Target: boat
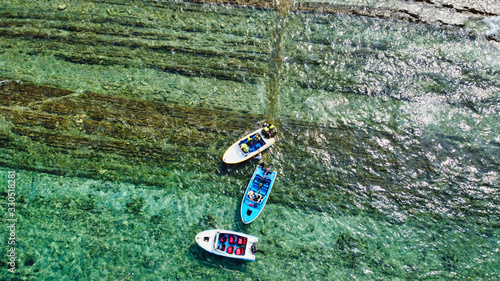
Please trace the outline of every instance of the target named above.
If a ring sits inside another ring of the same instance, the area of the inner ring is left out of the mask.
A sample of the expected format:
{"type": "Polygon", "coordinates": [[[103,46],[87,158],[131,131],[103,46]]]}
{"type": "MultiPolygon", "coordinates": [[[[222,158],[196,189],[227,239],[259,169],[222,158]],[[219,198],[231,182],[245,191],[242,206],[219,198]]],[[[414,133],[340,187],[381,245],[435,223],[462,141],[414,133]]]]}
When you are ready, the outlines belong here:
{"type": "Polygon", "coordinates": [[[270,171],[269,166],[266,170],[261,164],[255,170],[253,175],[248,185],[242,200],[241,208],[240,212],[243,223],[248,224],[255,220],[262,211],[267,201],[273,185],[276,178],[276,172],[270,171]]]}
{"type": "Polygon", "coordinates": [[[256,243],[258,242],[259,238],[255,236],[228,230],[218,229],[212,229],[203,231],[197,234],[195,240],[200,247],[211,253],[221,256],[237,259],[253,261],[255,260],[255,253],[259,251],[256,247],[256,243]]]}
{"type": "Polygon", "coordinates": [[[252,132],[243,137],[231,145],[226,151],[223,156],[223,162],[230,164],[235,164],[240,163],[249,159],[252,157],[257,155],[274,144],[275,142],[275,138],[271,136],[267,136],[261,133],[262,129],[257,130],[252,132]],[[242,147],[247,146],[249,151],[244,152],[242,147]]]}

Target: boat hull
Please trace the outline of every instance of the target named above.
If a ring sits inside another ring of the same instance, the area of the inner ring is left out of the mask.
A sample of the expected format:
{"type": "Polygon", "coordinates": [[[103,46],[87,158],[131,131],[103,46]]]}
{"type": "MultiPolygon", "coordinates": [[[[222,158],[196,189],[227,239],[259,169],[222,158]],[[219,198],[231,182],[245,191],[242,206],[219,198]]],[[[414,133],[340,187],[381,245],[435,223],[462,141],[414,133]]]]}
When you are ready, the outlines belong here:
{"type": "Polygon", "coordinates": [[[259,216],[263,209],[268,199],[272,189],[272,187],[276,178],[276,172],[272,171],[270,173],[267,177],[265,181],[262,181],[266,170],[259,165],[256,169],[248,185],[244,195],[242,201],[240,212],[243,223],[248,224],[252,222],[259,216]],[[263,198],[259,201],[253,200],[248,196],[251,190],[255,195],[260,194],[263,198]],[[259,186],[262,184],[261,188],[259,186]]]}
{"type": "Polygon", "coordinates": [[[252,132],[243,137],[231,145],[226,151],[223,156],[223,162],[230,164],[235,164],[243,162],[257,155],[274,144],[275,142],[275,138],[268,138],[260,133],[262,129],[257,130],[252,132]],[[256,144],[250,147],[249,152],[245,153],[240,147],[241,142],[246,142],[247,138],[258,135],[261,141],[254,143],[256,144]]]}
{"type": "Polygon", "coordinates": [[[256,247],[256,243],[258,242],[259,238],[255,236],[233,231],[220,229],[213,229],[209,230],[203,231],[196,235],[195,239],[198,245],[205,250],[213,254],[230,258],[253,261],[255,260],[255,255],[252,250],[252,246],[256,247]]]}

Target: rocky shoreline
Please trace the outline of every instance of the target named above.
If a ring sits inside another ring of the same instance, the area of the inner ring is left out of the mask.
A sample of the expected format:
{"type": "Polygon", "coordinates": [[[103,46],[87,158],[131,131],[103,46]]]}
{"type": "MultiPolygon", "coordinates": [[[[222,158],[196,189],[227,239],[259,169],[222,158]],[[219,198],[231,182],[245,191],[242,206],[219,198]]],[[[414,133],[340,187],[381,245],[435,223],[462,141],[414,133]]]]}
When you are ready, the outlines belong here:
{"type": "MultiPolygon", "coordinates": [[[[361,6],[357,1],[339,1],[331,0],[326,2],[316,1],[308,1],[292,2],[289,0],[279,2],[281,7],[285,6],[292,11],[314,12],[325,13],[341,13],[374,18],[400,20],[415,23],[465,28],[483,32],[487,30],[486,26],[482,21],[487,18],[491,18],[500,17],[500,2],[486,1],[479,1],[425,0],[401,1],[396,0],[376,1],[364,0],[361,6]]],[[[276,1],[248,0],[189,0],[188,2],[222,4],[231,5],[248,6],[265,9],[277,9],[276,1]]],[[[500,31],[489,32],[484,36],[489,40],[500,42],[500,31]]]]}

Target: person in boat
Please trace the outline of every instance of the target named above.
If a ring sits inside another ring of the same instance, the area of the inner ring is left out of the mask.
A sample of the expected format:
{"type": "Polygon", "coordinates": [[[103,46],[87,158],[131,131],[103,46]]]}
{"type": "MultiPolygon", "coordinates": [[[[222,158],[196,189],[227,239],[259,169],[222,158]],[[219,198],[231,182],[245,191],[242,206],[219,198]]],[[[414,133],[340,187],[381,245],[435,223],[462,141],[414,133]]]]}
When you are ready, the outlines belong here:
{"type": "Polygon", "coordinates": [[[265,176],[271,173],[270,169],[273,164],[266,165],[264,162],[262,162],[258,165],[261,166],[264,171],[264,174],[265,176]]]}
{"type": "Polygon", "coordinates": [[[250,190],[248,193],[249,200],[250,199],[253,201],[255,201],[256,196],[254,192],[255,191],[250,190]]]}
{"type": "Polygon", "coordinates": [[[255,134],[253,138],[254,138],[254,141],[258,143],[261,139],[261,138],[259,134],[255,134]]]}
{"type": "Polygon", "coordinates": [[[247,139],[247,144],[250,148],[254,143],[254,140],[252,136],[249,136],[247,139]]]}
{"type": "Polygon", "coordinates": [[[261,179],[261,183],[260,181],[258,188],[260,191],[260,189],[264,184],[266,180],[270,175],[271,173],[269,170],[268,173],[267,171],[261,179]]]}
{"type": "Polygon", "coordinates": [[[241,150],[245,153],[248,153],[249,151],[249,147],[246,143],[242,143],[240,146],[241,150]]]}
{"type": "Polygon", "coordinates": [[[261,202],[263,198],[262,195],[257,193],[257,194],[253,191],[251,189],[248,193],[248,197],[253,201],[258,202],[258,203],[261,202]]]}
{"type": "Polygon", "coordinates": [[[261,179],[261,181],[258,187],[260,189],[264,184],[266,180],[266,179],[270,177],[272,173],[270,169],[270,167],[274,164],[269,164],[266,168],[266,164],[264,163],[260,163],[259,166],[261,166],[264,171],[264,173],[261,179]]]}
{"type": "Polygon", "coordinates": [[[264,123],[263,126],[264,127],[261,132],[261,134],[268,138],[270,138],[274,136],[275,134],[275,126],[271,124],[264,123]]]}
{"type": "Polygon", "coordinates": [[[254,198],[253,200],[258,203],[262,202],[263,198],[263,196],[261,194],[257,193],[254,198]]]}

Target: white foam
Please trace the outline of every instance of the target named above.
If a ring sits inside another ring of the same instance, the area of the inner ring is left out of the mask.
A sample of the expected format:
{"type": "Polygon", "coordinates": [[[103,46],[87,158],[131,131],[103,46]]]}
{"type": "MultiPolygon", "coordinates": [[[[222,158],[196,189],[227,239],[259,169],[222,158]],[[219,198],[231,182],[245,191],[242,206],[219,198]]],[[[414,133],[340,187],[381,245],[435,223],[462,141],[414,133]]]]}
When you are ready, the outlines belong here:
{"type": "Polygon", "coordinates": [[[485,35],[493,35],[500,32],[500,16],[495,17],[486,18],[482,21],[488,26],[489,29],[485,32],[485,35]]]}

